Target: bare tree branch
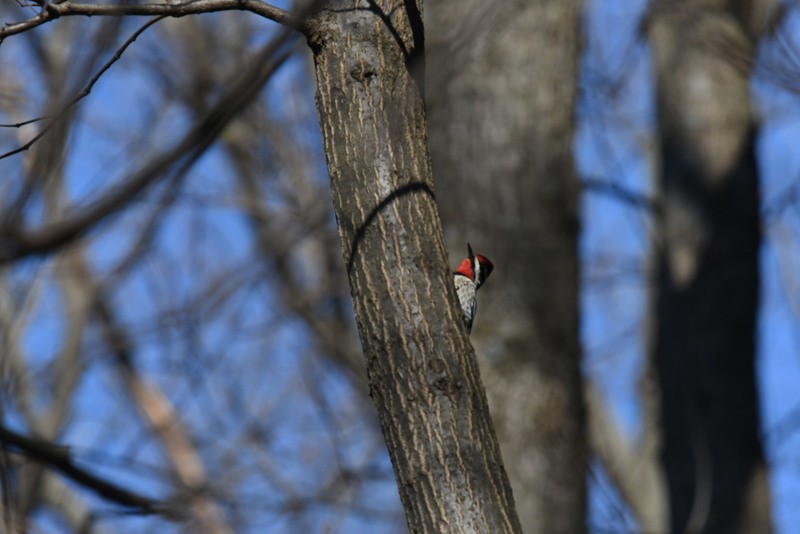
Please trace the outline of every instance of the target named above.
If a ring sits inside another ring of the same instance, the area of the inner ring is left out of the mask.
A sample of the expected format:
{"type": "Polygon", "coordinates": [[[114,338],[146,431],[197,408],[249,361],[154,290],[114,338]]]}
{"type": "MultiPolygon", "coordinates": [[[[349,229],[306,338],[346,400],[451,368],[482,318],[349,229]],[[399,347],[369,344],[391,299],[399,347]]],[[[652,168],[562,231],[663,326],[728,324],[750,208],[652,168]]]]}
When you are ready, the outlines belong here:
{"type": "MultiPolygon", "coordinates": [[[[70,102],[46,125],[32,138],[24,144],[15,149],[0,155],[0,159],[6,158],[27,150],[31,148],[36,142],[49,132],[54,125],[65,116],[70,109],[81,100],[90,94],[94,86],[100,78],[112,65],[118,61],[129,46],[146,30],[164,17],[156,17],[143,25],[135,32],[120,46],[111,59],[104,64],[92,78],[78,95],[70,102]]],[[[17,123],[0,125],[0,127],[19,127],[50,118],[51,117],[40,117],[17,123]]]]}
{"type": "Polygon", "coordinates": [[[125,489],[103,478],[97,476],[74,464],[72,455],[67,447],[60,446],[50,442],[26,436],[13,431],[0,425],[0,443],[5,449],[15,450],[60,472],[75,482],[93,491],[105,499],[129,508],[138,513],[145,514],[153,514],[157,513],[176,518],[177,510],[172,509],[164,503],[125,489]]]}
{"type": "MultiPolygon", "coordinates": [[[[108,534],[108,531],[97,524],[100,518],[91,507],[89,501],[74,486],[70,485],[54,473],[46,473],[42,480],[41,493],[42,502],[53,508],[70,527],[72,532],[90,534],[108,534]]],[[[13,529],[8,532],[15,532],[13,529]]]]}
{"type": "Polygon", "coordinates": [[[64,16],[146,16],[179,17],[196,14],[235,10],[251,12],[284,25],[289,28],[301,30],[303,18],[293,16],[290,12],[257,0],[191,0],[186,2],[176,3],[110,4],[94,4],[74,3],[67,1],[59,3],[43,3],[41,12],[34,17],[17,23],[8,24],[0,30],[0,42],[7,36],[18,34],[64,16]]]}
{"type": "Polygon", "coordinates": [[[39,229],[27,231],[6,227],[0,231],[0,264],[28,256],[50,252],[74,241],[108,217],[124,207],[138,195],[164,175],[172,173],[182,173],[194,163],[214,141],[226,125],[248,104],[263,85],[291,55],[295,51],[296,34],[284,31],[254,55],[248,69],[231,85],[231,89],[217,103],[173,148],[157,156],[112,191],[88,207],[62,220],[39,229]]]}
{"type": "Polygon", "coordinates": [[[231,532],[223,521],[221,509],[204,492],[209,483],[203,462],[180,415],[168,397],[158,385],[142,376],[134,365],[132,353],[134,344],[127,332],[121,326],[101,289],[91,277],[90,271],[83,258],[74,265],[75,274],[88,294],[94,295],[94,312],[100,321],[106,343],[114,354],[116,366],[120,379],[146,423],[158,437],[166,454],[169,458],[179,481],[188,491],[186,507],[202,522],[204,532],[219,534],[231,532]]]}
{"type": "Polygon", "coordinates": [[[596,178],[590,178],[586,177],[580,182],[585,191],[593,193],[602,194],[620,201],[632,207],[647,211],[655,215],[661,212],[661,207],[657,199],[628,189],[612,181],[596,178]]]}
{"type": "Polygon", "coordinates": [[[658,436],[651,434],[644,435],[641,441],[633,442],[625,438],[621,429],[614,419],[602,395],[596,385],[588,381],[585,385],[589,423],[588,428],[591,445],[609,475],[636,517],[642,532],[656,532],[666,521],[665,493],[666,489],[662,474],[658,467],[658,436]]]}

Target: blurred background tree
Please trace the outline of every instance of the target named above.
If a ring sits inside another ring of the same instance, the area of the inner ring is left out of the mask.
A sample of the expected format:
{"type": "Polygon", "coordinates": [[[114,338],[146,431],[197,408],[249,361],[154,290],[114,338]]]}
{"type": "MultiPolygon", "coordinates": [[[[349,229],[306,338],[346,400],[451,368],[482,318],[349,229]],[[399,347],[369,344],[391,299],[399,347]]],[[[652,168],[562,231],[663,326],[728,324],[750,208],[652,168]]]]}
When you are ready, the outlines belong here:
{"type": "MultiPolygon", "coordinates": [[[[0,97],[2,159],[0,272],[0,483],[3,526],[10,532],[403,532],[407,525],[369,392],[335,220],[316,109],[311,53],[268,19],[234,10],[179,18],[68,17],[16,33],[12,24],[0,31],[0,97]],[[222,120],[214,113],[262,50],[261,88],[242,112],[222,120]],[[69,220],[75,208],[97,209],[99,223],[20,241],[20,228],[48,228],[69,220]],[[113,207],[101,205],[116,190],[120,195],[113,207]]],[[[796,153],[800,45],[796,4],[756,0],[471,2],[452,0],[428,4],[426,98],[435,187],[453,267],[469,242],[498,266],[481,299],[473,339],[523,529],[528,532],[792,532],[800,523],[795,506],[800,487],[795,456],[800,411],[797,308],[799,159],[796,153]]],[[[31,19],[53,6],[4,3],[0,13],[7,24],[31,19]]]]}
{"type": "Polygon", "coordinates": [[[581,532],[585,523],[587,450],[580,364],[578,274],[578,186],[572,148],[575,126],[573,115],[577,98],[580,45],[580,3],[576,1],[505,2],[438,2],[429,6],[428,43],[428,88],[429,132],[435,176],[442,194],[440,206],[453,236],[451,251],[467,239],[493,257],[502,279],[484,296],[474,338],[484,361],[483,374],[524,529],[528,532],[581,532]]]}

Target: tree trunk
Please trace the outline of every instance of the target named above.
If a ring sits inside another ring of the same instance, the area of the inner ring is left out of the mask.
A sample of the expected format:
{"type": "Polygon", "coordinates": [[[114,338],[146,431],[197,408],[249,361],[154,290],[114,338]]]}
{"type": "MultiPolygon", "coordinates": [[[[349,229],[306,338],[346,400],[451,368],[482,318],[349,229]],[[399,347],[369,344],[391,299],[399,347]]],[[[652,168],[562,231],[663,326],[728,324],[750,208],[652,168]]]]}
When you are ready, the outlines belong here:
{"type": "Polygon", "coordinates": [[[506,461],[515,468],[509,472],[525,532],[577,533],[585,530],[587,448],[579,346],[578,193],[572,150],[580,41],[580,2],[559,0],[488,2],[481,0],[453,0],[432,3],[429,8],[429,69],[427,95],[433,160],[443,213],[454,246],[462,246],[466,240],[496,263],[496,274],[481,294],[473,339],[477,339],[490,405],[506,461]]]}
{"type": "Polygon", "coordinates": [[[651,350],[659,378],[662,431],[662,460],[668,487],[671,532],[743,533],[770,533],[768,489],[759,435],[759,411],[754,360],[759,283],[758,261],[761,235],[759,213],[759,177],[754,152],[755,126],[750,105],[748,73],[754,52],[743,23],[733,15],[740,3],[688,1],[664,10],[655,8],[648,25],[655,62],[661,149],[659,236],[655,261],[657,272],[653,309],[655,314],[651,350]]]}
{"type": "Polygon", "coordinates": [[[411,532],[520,532],[509,483],[502,463],[474,353],[462,321],[448,264],[433,188],[420,83],[411,71],[422,72],[423,40],[420,2],[358,1],[346,4],[330,1],[308,23],[309,42],[314,55],[317,79],[317,101],[336,214],[370,385],[392,461],[411,532]]]}

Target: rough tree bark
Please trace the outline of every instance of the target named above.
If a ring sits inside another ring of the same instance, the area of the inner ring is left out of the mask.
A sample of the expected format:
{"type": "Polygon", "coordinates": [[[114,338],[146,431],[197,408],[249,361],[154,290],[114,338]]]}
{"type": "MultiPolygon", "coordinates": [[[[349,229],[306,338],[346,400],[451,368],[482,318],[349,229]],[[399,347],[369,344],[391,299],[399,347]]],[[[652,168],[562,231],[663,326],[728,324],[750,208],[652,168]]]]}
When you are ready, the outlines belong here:
{"type": "Polygon", "coordinates": [[[314,55],[317,77],[317,100],[336,213],[370,385],[392,461],[411,532],[514,532],[520,529],[478,371],[476,359],[460,317],[434,196],[420,78],[423,44],[421,2],[355,0],[347,3],[327,1],[307,25],[308,40],[314,55]]]}
{"type": "Polygon", "coordinates": [[[697,0],[655,7],[649,21],[649,36],[653,47],[661,144],[659,237],[655,262],[657,270],[653,307],[654,323],[651,350],[661,392],[662,458],[669,493],[670,531],[718,533],[771,531],[768,489],[759,435],[759,413],[754,360],[759,283],[758,263],[760,238],[758,170],[754,153],[755,125],[749,99],[748,74],[754,51],[746,32],[748,21],[736,16],[743,2],[697,0]]]}
{"type": "Polygon", "coordinates": [[[497,264],[495,278],[482,294],[474,337],[484,348],[480,364],[505,460],[515,468],[509,472],[525,532],[580,532],[585,529],[587,455],[580,367],[578,279],[578,191],[572,152],[580,43],[580,2],[557,0],[516,1],[450,0],[429,5],[429,61],[427,94],[433,162],[438,186],[449,193],[441,202],[443,217],[457,239],[453,245],[468,241],[497,264]]]}

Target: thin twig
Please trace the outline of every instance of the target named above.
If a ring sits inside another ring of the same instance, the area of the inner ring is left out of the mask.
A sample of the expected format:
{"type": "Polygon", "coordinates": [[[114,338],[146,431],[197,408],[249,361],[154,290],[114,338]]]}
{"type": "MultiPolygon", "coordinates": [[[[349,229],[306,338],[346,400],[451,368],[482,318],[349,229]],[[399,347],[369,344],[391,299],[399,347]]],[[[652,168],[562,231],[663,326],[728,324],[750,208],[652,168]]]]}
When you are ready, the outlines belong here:
{"type": "Polygon", "coordinates": [[[52,118],[53,117],[47,116],[43,116],[15,123],[0,124],[0,128],[19,128],[28,124],[32,124],[33,123],[38,122],[52,118]]]}
{"type": "MultiPolygon", "coordinates": [[[[103,74],[110,69],[111,66],[119,60],[130,45],[146,30],[151,26],[166,17],[160,16],[152,19],[146,23],[130,36],[115,53],[111,59],[105,63],[91,79],[81,92],[69,103],[46,125],[36,135],[23,145],[13,150],[0,155],[0,159],[6,158],[27,150],[31,148],[35,143],[45,135],[66,115],[69,110],[81,100],[90,94],[94,86],[103,74]]],[[[13,126],[20,126],[42,119],[41,118],[23,122],[13,126]]]]}
{"type": "Polygon", "coordinates": [[[653,214],[659,214],[661,207],[657,199],[648,196],[628,189],[614,182],[604,180],[595,178],[584,178],[581,182],[582,187],[585,191],[595,193],[602,194],[620,201],[633,207],[638,208],[653,214]]]}
{"type": "Polygon", "coordinates": [[[50,252],[76,240],[103,220],[125,206],[132,199],[165,174],[177,172],[183,172],[196,161],[215,140],[224,127],[252,100],[263,85],[293,53],[296,47],[289,44],[297,34],[285,31],[254,55],[249,68],[232,84],[228,93],[171,149],[157,156],[101,199],[61,221],[36,230],[22,231],[12,228],[6,228],[0,238],[0,264],[31,255],[50,252]]]}

